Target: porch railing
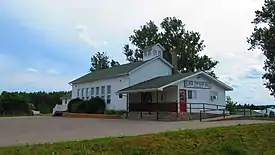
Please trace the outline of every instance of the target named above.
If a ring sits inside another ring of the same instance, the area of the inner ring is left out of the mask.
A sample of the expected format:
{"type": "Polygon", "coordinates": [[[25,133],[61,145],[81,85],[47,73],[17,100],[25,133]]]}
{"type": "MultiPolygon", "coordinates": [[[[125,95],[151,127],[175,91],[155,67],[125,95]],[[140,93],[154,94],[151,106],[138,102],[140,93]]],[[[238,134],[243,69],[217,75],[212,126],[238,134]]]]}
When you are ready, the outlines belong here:
{"type": "Polygon", "coordinates": [[[192,113],[200,113],[200,111],[204,111],[203,112],[214,110],[213,111],[219,110],[218,111],[226,108],[226,106],[225,105],[221,105],[209,103],[187,103],[187,112],[192,113]]]}
{"type": "Polygon", "coordinates": [[[178,105],[175,101],[175,103],[171,102],[163,103],[164,102],[160,103],[142,103],[138,102],[140,103],[129,103],[129,111],[132,112],[177,112],[178,105]]]}

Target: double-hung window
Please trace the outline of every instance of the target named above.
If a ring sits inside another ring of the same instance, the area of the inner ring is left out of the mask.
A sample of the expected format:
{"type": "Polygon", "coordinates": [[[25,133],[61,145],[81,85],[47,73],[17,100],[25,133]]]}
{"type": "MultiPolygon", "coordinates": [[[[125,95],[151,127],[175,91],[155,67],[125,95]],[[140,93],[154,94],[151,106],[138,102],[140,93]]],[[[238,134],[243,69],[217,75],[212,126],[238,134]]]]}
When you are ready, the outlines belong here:
{"type": "Polygon", "coordinates": [[[111,85],[108,85],[107,88],[107,104],[110,104],[111,102],[111,85]]]}
{"type": "Polygon", "coordinates": [[[105,86],[101,86],[101,97],[105,102],[105,86]]]}

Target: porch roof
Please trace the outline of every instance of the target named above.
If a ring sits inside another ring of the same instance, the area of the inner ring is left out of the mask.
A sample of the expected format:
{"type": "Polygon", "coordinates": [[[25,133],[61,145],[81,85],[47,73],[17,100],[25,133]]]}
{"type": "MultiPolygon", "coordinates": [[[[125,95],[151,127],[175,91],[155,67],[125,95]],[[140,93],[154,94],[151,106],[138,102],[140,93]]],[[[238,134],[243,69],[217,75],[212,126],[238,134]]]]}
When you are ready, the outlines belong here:
{"type": "Polygon", "coordinates": [[[123,89],[118,91],[118,93],[124,93],[135,92],[152,91],[160,90],[161,87],[168,85],[171,83],[194,74],[194,72],[189,72],[191,73],[173,74],[175,75],[163,76],[158,77],[142,82],[137,84],[123,89]]]}

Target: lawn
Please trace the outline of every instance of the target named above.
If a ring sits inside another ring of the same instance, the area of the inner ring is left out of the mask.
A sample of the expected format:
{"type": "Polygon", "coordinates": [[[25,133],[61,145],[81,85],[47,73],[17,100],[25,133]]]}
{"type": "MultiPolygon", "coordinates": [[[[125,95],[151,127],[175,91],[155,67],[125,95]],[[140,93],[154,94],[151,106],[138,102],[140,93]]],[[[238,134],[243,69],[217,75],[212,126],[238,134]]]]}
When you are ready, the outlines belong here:
{"type": "Polygon", "coordinates": [[[136,155],[161,154],[165,155],[169,154],[178,155],[260,155],[258,154],[267,155],[275,155],[275,143],[273,142],[275,138],[275,123],[265,123],[263,124],[242,125],[232,126],[228,126],[204,129],[196,130],[186,130],[144,135],[128,137],[106,138],[93,140],[64,142],[49,144],[42,144],[22,146],[2,147],[0,150],[0,155],[97,155],[101,154],[108,155],[136,155]]]}

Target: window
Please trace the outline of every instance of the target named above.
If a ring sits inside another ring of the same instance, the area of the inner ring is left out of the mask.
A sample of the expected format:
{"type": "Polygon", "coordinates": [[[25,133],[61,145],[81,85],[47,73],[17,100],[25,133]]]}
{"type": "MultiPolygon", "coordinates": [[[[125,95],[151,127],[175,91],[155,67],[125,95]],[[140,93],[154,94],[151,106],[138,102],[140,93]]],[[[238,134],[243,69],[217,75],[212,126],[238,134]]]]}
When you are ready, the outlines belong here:
{"type": "Polygon", "coordinates": [[[210,100],[213,101],[218,99],[218,92],[214,91],[210,91],[210,100]]]}
{"type": "Polygon", "coordinates": [[[67,104],[67,99],[65,99],[65,104],[67,104]]]}
{"type": "Polygon", "coordinates": [[[109,84],[107,87],[107,104],[110,104],[111,102],[111,86],[109,84]]]}
{"type": "Polygon", "coordinates": [[[81,96],[80,95],[80,89],[78,89],[77,92],[77,97],[81,96]]]}
{"type": "Polygon", "coordinates": [[[148,51],[148,56],[151,56],[151,51],[148,51]]]}
{"type": "Polygon", "coordinates": [[[82,88],[81,96],[84,97],[84,88],[82,88]]]}
{"type": "Polygon", "coordinates": [[[144,56],[147,56],[147,51],[144,51],[144,56]]]}
{"type": "Polygon", "coordinates": [[[101,97],[104,101],[105,99],[105,86],[101,86],[101,97]]]}
{"type": "Polygon", "coordinates": [[[96,95],[98,98],[99,94],[99,87],[96,87],[96,95]]]}
{"type": "Polygon", "coordinates": [[[89,93],[89,88],[86,88],[86,95],[85,93],[87,99],[88,97],[89,99],[88,91],[89,93]]]}
{"type": "Polygon", "coordinates": [[[91,92],[91,97],[94,97],[94,88],[92,86],[91,90],[90,94],[91,92]]]}
{"type": "Polygon", "coordinates": [[[156,56],[157,55],[157,51],[155,50],[153,50],[153,55],[156,56]]]}
{"type": "Polygon", "coordinates": [[[188,99],[196,99],[196,91],[194,90],[188,90],[188,99]]]}
{"type": "Polygon", "coordinates": [[[161,51],[158,51],[158,55],[161,56],[161,51]]]}

